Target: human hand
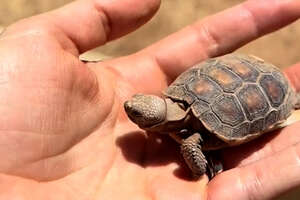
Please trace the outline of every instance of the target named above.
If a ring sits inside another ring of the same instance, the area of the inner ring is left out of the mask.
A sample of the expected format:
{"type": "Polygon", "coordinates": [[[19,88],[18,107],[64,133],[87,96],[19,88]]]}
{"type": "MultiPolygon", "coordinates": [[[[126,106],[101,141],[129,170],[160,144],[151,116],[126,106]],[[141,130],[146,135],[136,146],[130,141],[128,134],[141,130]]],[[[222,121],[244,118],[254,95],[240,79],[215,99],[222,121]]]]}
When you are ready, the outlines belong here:
{"type": "MultiPolygon", "coordinates": [[[[248,1],[240,5],[200,21],[133,55],[97,63],[83,63],[78,58],[79,54],[130,32],[151,17],[159,6],[159,0],[126,0],[122,1],[91,0],[76,2],[58,10],[18,22],[7,29],[0,39],[0,81],[0,103],[1,107],[0,128],[0,196],[4,199],[13,199],[18,197],[22,199],[206,199],[269,199],[300,184],[299,161],[298,156],[300,135],[295,133],[300,123],[281,129],[280,134],[271,134],[253,143],[229,150],[224,155],[234,151],[235,155],[225,162],[226,167],[230,169],[220,174],[207,184],[206,176],[196,182],[188,180],[176,143],[162,136],[146,138],[141,130],[128,120],[123,110],[123,102],[138,92],[158,94],[179,74],[192,65],[209,57],[225,54],[262,35],[280,28],[296,20],[300,15],[300,1],[293,0],[248,1]]],[[[297,67],[289,68],[287,73],[295,87],[300,88],[300,83],[297,75],[300,71],[297,67]]]]}

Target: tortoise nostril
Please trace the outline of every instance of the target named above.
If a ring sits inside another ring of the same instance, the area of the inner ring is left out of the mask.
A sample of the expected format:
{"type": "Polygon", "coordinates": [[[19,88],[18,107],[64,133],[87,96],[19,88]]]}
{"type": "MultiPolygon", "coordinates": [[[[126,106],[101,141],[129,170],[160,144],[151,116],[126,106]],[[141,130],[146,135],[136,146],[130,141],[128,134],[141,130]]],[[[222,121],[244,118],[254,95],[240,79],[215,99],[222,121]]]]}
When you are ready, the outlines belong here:
{"type": "Polygon", "coordinates": [[[132,115],[138,117],[138,116],[142,116],[140,112],[136,110],[133,110],[131,113],[132,115]]]}

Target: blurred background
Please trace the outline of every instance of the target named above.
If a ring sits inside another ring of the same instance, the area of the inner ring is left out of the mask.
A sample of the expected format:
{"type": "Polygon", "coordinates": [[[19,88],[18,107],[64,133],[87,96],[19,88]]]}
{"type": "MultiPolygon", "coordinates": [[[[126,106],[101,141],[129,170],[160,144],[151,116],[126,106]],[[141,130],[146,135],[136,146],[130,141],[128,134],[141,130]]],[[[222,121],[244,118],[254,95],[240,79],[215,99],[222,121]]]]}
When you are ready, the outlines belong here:
{"type": "MultiPolygon", "coordinates": [[[[180,0],[163,0],[160,10],[152,20],[137,31],[119,40],[109,43],[103,47],[98,48],[84,56],[90,59],[97,59],[100,57],[113,57],[125,55],[135,52],[151,44],[193,22],[204,17],[225,9],[242,2],[242,0],[213,0],[209,1],[199,0],[190,0],[186,1],[180,0]]],[[[282,68],[295,63],[300,60],[299,51],[300,53],[300,46],[298,43],[300,36],[300,22],[297,22],[277,32],[259,39],[238,50],[242,52],[254,54],[265,59],[282,68]]],[[[10,0],[8,1],[0,0],[0,26],[6,26],[22,18],[51,10],[61,6],[73,0],[10,0]]]]}
{"type": "MultiPolygon", "coordinates": [[[[156,15],[152,20],[137,31],[123,38],[107,44],[83,55],[86,60],[98,60],[104,58],[116,57],[126,55],[137,51],[157,41],[191,23],[198,19],[204,18],[204,17],[225,9],[242,2],[242,0],[186,0],[162,0],[162,4],[160,9],[156,15]]],[[[300,21],[281,30],[259,39],[239,49],[240,52],[254,54],[271,62],[281,68],[289,66],[300,61],[300,44],[298,43],[300,36],[300,21]]],[[[73,0],[10,0],[8,1],[0,0],[0,29],[20,19],[54,9],[72,1],[73,0]]],[[[300,200],[300,192],[293,191],[279,199],[282,200],[300,200]]]]}

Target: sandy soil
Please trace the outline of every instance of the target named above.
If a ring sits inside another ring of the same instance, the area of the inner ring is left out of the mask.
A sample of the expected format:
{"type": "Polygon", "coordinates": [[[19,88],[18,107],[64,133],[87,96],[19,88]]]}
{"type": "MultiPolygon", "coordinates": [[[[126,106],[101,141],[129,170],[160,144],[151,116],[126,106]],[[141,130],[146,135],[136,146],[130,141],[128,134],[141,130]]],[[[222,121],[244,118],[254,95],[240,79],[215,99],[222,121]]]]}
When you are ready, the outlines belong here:
{"type": "MultiPolygon", "coordinates": [[[[176,31],[185,26],[197,20],[242,2],[242,0],[213,0],[209,1],[193,0],[163,0],[162,5],[156,16],[147,24],[137,31],[123,38],[108,44],[92,52],[89,56],[93,58],[105,55],[112,57],[126,55],[137,51],[161,39],[171,33],[176,31]]],[[[300,61],[300,46],[298,43],[300,36],[300,21],[288,27],[269,35],[255,41],[238,50],[242,52],[254,54],[271,62],[282,68],[300,61]]],[[[0,0],[0,26],[6,26],[22,18],[47,11],[61,6],[73,0],[0,0]]],[[[292,193],[283,199],[299,199],[297,193],[292,193]]]]}
{"type": "MultiPolygon", "coordinates": [[[[96,56],[99,52],[113,57],[124,55],[137,51],[162,38],[199,19],[217,12],[242,2],[242,0],[213,0],[209,1],[191,0],[187,1],[177,0],[163,0],[161,8],[155,17],[147,24],[137,31],[123,38],[105,45],[104,47],[98,48],[96,56]]],[[[283,68],[297,62],[300,58],[299,54],[300,50],[300,45],[298,45],[298,38],[300,38],[300,21],[290,26],[275,33],[269,35],[253,42],[240,49],[238,51],[254,54],[263,58],[283,68]]],[[[63,5],[73,0],[12,0],[8,1],[2,0],[0,3],[0,25],[5,26],[19,19],[39,13],[47,11],[63,5]]]]}

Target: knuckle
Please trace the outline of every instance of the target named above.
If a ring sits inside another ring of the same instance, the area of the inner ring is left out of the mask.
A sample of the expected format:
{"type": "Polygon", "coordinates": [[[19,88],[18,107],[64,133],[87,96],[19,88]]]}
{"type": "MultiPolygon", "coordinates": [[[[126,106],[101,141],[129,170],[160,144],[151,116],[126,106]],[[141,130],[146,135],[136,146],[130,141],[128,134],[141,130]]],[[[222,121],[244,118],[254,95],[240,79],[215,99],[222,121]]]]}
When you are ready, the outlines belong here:
{"type": "Polygon", "coordinates": [[[201,46],[205,46],[206,50],[207,49],[205,53],[206,55],[206,57],[211,57],[218,54],[220,47],[220,41],[217,35],[211,30],[210,26],[203,21],[201,24],[198,24],[190,26],[192,30],[193,30],[197,33],[195,34],[197,38],[196,39],[197,43],[201,45],[201,46]]]}

